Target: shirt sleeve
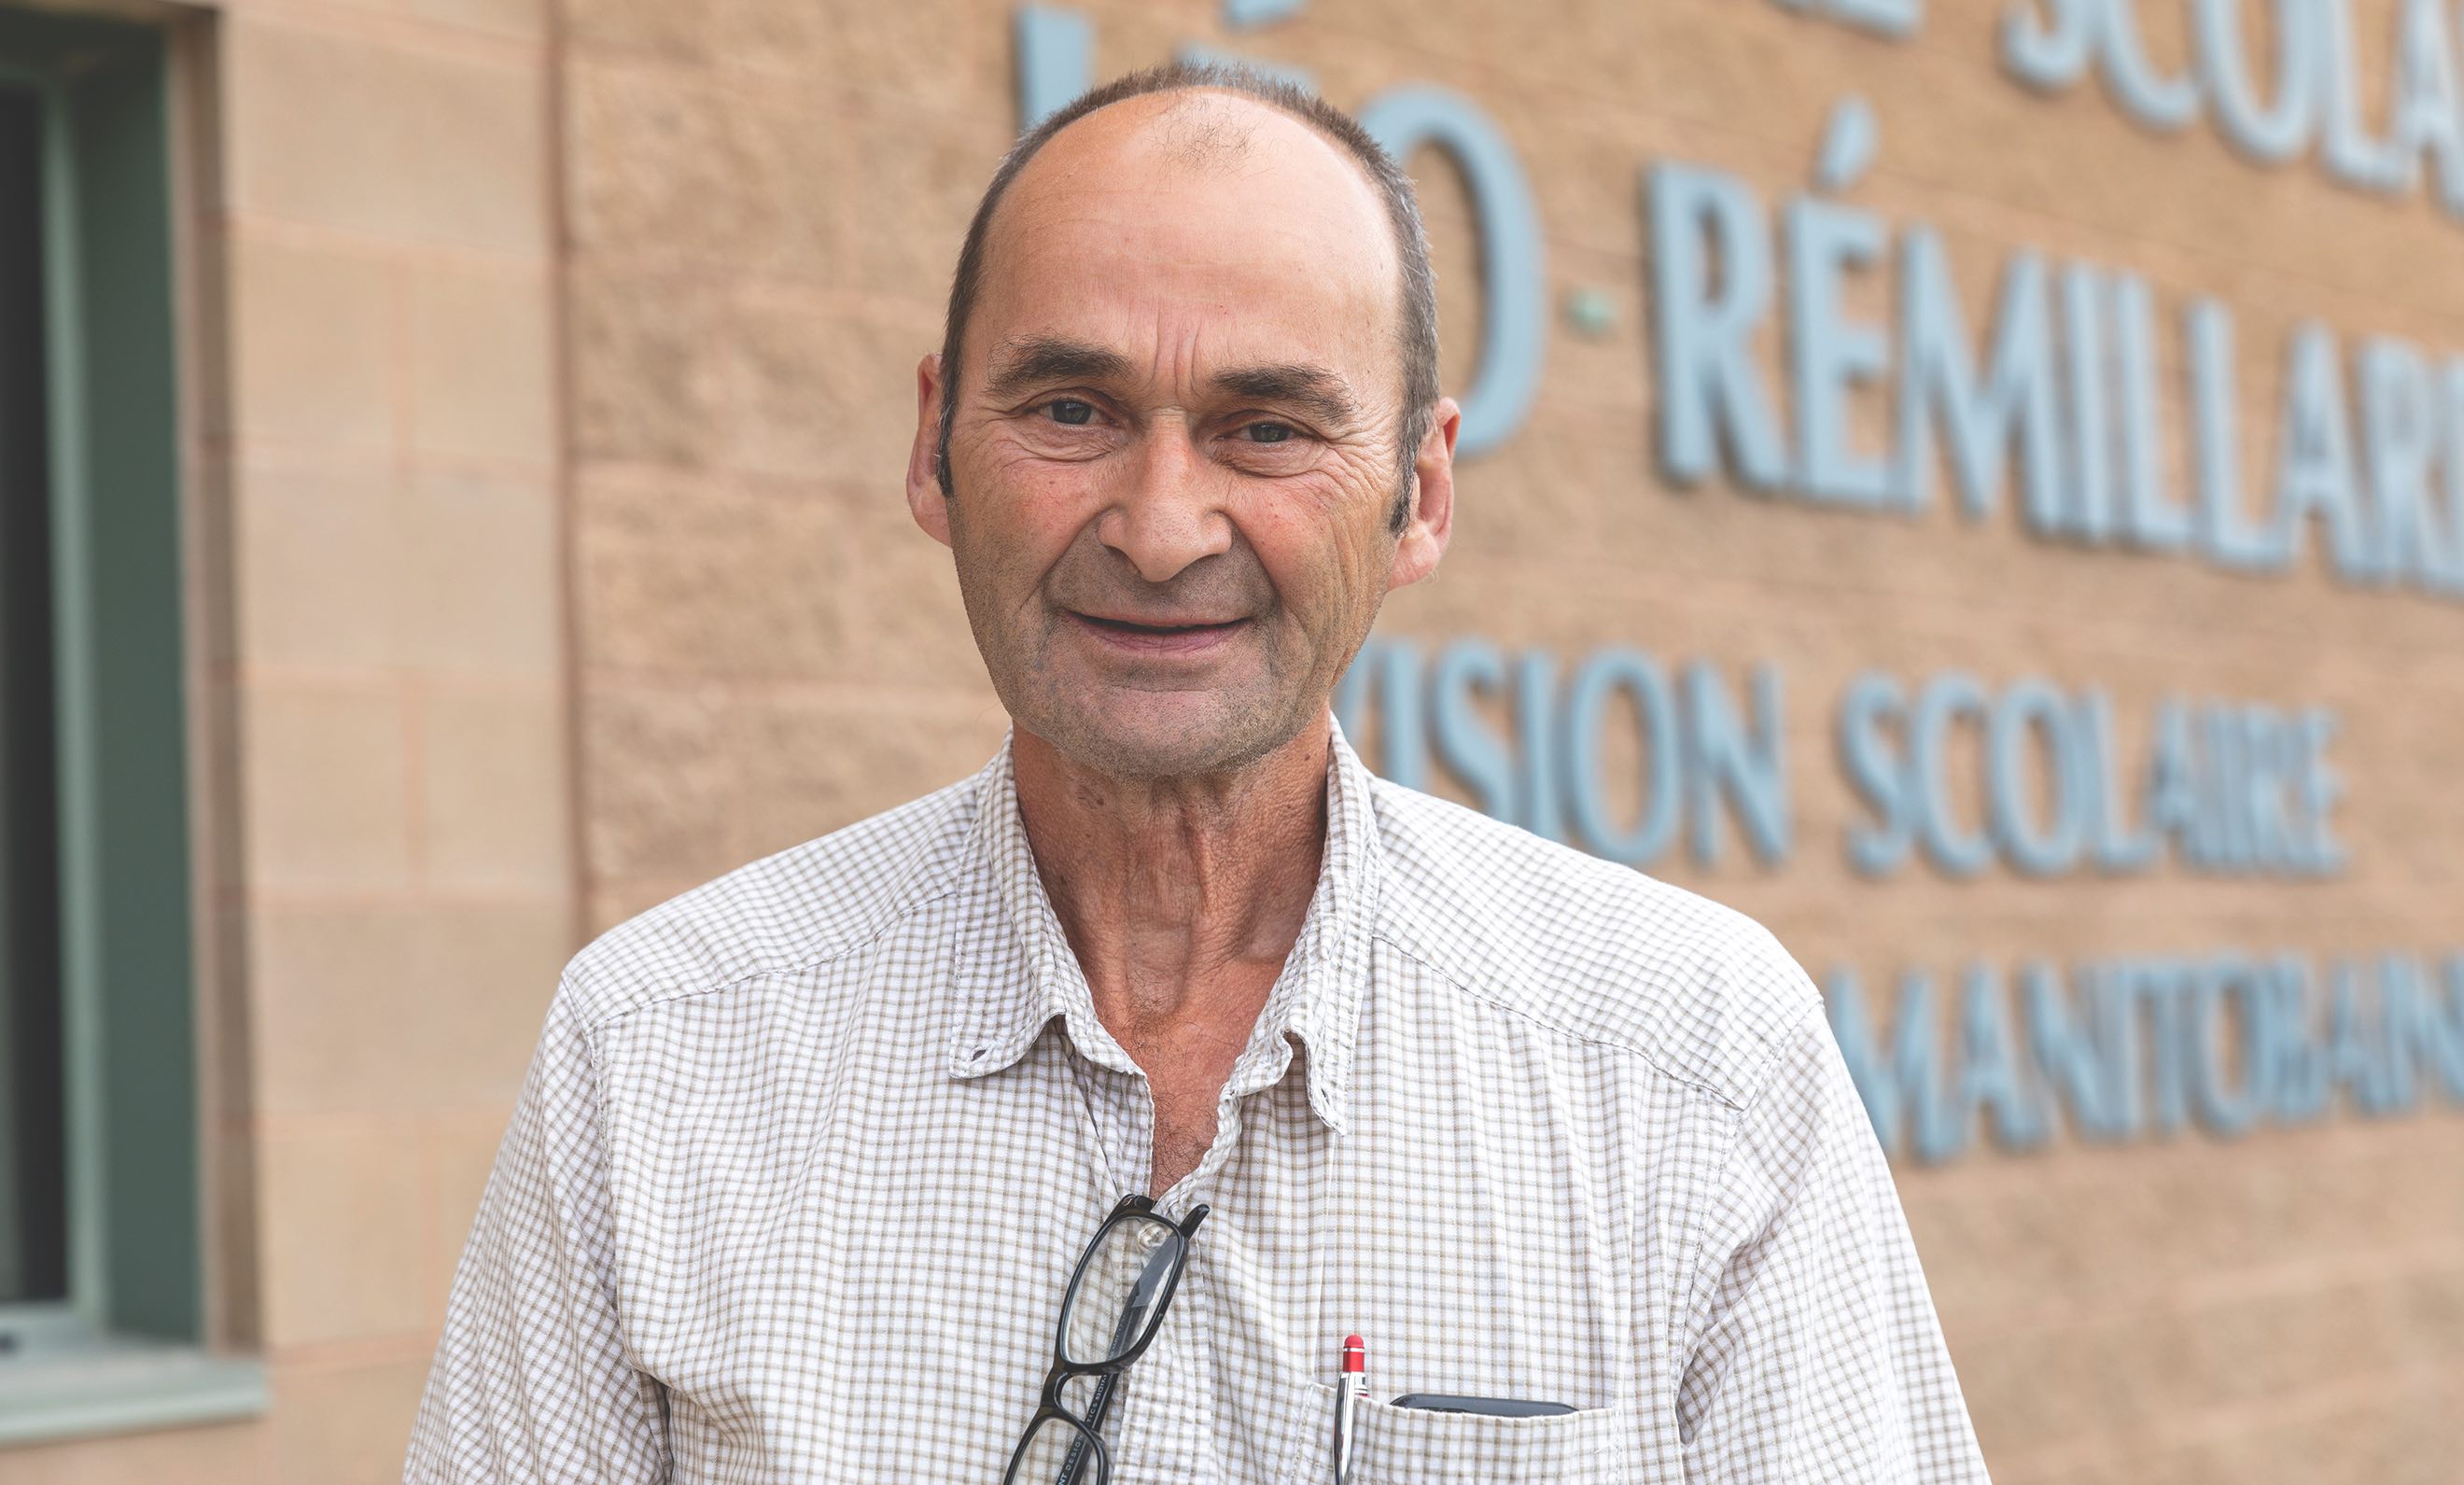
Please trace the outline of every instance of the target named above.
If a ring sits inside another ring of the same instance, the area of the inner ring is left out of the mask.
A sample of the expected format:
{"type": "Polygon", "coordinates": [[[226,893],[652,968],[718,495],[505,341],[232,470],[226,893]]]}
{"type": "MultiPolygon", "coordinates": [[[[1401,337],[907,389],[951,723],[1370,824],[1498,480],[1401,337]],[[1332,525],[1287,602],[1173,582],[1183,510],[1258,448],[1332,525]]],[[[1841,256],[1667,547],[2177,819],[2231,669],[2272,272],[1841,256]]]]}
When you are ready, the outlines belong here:
{"type": "Polygon", "coordinates": [[[614,1274],[608,1175],[591,1049],[567,995],[560,993],[552,1009],[455,1274],[445,1325],[414,1427],[405,1470],[406,1485],[507,1485],[587,1480],[621,1485],[670,1479],[663,1389],[630,1363],[621,1329],[614,1274]]]}
{"type": "Polygon", "coordinates": [[[1763,1093],[1738,1114],[1738,1132],[1713,1227],[1678,1406],[1687,1481],[1786,1485],[1818,1482],[1982,1482],[1989,1479],[1889,1169],[1830,1029],[1817,1006],[1789,1034],[1763,1093]]]}

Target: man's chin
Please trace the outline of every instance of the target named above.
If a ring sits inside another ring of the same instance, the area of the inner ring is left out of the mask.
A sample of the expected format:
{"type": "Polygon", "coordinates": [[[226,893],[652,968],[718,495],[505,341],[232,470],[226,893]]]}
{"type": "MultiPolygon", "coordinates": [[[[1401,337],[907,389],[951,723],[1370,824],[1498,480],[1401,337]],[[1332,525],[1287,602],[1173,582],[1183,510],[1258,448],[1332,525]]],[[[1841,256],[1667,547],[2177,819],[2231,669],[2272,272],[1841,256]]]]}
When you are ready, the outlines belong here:
{"type": "Polygon", "coordinates": [[[1235,771],[1266,756],[1296,735],[1305,717],[1287,725],[1277,725],[1272,701],[1251,708],[1231,703],[1220,693],[1139,693],[1069,711],[1029,727],[1059,752],[1081,766],[1113,777],[1146,779],[1197,776],[1235,771]]]}

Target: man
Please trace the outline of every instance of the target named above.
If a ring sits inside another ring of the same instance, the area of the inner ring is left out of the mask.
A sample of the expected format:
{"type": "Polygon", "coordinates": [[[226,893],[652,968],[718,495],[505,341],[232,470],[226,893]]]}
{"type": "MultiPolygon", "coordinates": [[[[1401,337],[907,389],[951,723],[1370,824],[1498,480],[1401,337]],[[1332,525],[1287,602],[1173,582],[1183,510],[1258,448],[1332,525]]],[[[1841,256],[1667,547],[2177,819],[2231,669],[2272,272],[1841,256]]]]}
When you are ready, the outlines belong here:
{"type": "Polygon", "coordinates": [[[1705,900],[1370,777],[1330,721],[1329,694],[1390,590],[1434,571],[1451,531],[1456,404],[1438,394],[1432,279],[1410,186],[1350,119],[1311,99],[1242,75],[1165,69],[1099,89],[1024,139],[994,179],[960,256],[942,353],[923,359],[907,495],[918,524],[951,547],[975,638],[1015,724],[1008,746],[974,779],[726,876],[610,932],[570,964],[463,1261],[407,1477],[433,1481],[999,1481],[1041,1400],[1103,1441],[1076,1446],[1083,1483],[1329,1480],[1338,1345],[1364,1335],[1375,1386],[1355,1420],[1355,1482],[1973,1480],[1984,1474],[1887,1171],[1806,977],[1758,926],[1705,900]],[[1192,1238],[1148,1235],[1183,1263],[1146,1349],[1109,1384],[1051,1370],[1065,1286],[1089,1238],[1124,1195],[1149,1197],[1192,1238]],[[1550,1403],[1573,1410],[1522,1419],[1397,1406],[1415,1391],[1550,1403]]]}

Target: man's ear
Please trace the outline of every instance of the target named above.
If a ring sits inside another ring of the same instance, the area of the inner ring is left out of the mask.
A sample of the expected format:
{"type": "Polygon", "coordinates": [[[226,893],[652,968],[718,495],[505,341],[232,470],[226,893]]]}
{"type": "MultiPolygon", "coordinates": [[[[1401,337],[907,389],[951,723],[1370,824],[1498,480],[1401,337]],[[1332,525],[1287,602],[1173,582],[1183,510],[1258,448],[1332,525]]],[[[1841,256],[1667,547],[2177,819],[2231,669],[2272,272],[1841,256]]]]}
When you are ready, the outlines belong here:
{"type": "Polygon", "coordinates": [[[917,422],[906,477],[906,495],[913,520],[923,530],[947,547],[951,543],[947,499],[942,488],[939,472],[941,399],[944,392],[940,372],[940,357],[937,352],[925,355],[917,366],[917,422]]]}
{"type": "Polygon", "coordinates": [[[1390,565],[1389,591],[1419,581],[1434,572],[1450,540],[1454,499],[1453,456],[1461,421],[1461,409],[1452,397],[1440,397],[1430,426],[1415,454],[1413,502],[1390,565]]]}

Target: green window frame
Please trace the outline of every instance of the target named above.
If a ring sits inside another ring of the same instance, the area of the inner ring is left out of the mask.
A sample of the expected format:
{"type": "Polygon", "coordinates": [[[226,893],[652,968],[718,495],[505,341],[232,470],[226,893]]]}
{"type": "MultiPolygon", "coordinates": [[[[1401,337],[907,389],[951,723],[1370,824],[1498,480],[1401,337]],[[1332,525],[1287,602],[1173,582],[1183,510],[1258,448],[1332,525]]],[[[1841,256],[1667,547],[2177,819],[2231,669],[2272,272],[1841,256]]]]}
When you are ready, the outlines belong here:
{"type": "MultiPolygon", "coordinates": [[[[262,1366],[208,1350],[187,744],[170,122],[172,34],[165,27],[0,5],[0,85],[36,108],[54,733],[66,1292],[57,1299],[0,1305],[0,1444],[245,1416],[266,1405],[262,1366]]],[[[8,1067],[40,1049],[8,1048],[8,1067]]]]}

